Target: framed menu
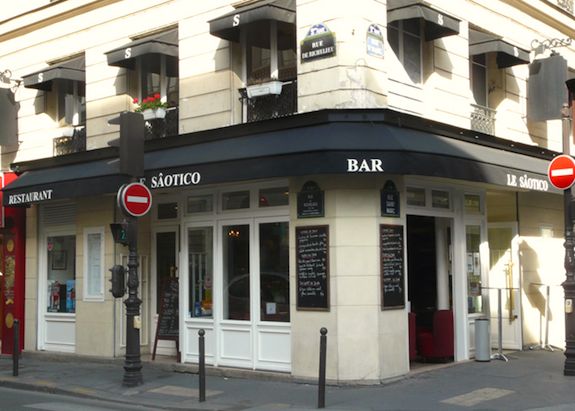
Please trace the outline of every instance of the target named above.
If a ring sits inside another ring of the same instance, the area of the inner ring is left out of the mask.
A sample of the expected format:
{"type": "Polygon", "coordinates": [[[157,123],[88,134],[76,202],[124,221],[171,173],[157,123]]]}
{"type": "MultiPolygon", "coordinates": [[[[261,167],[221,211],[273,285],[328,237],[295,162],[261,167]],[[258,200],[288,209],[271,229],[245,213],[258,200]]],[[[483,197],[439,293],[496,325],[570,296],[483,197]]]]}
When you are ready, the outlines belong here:
{"type": "Polygon", "coordinates": [[[389,309],[400,309],[405,307],[404,249],[403,226],[399,225],[382,225],[380,227],[380,264],[381,282],[382,304],[382,310],[389,309]]]}
{"type": "Polygon", "coordinates": [[[296,227],[296,242],[297,310],[312,310],[329,311],[329,225],[316,226],[296,227]]]}

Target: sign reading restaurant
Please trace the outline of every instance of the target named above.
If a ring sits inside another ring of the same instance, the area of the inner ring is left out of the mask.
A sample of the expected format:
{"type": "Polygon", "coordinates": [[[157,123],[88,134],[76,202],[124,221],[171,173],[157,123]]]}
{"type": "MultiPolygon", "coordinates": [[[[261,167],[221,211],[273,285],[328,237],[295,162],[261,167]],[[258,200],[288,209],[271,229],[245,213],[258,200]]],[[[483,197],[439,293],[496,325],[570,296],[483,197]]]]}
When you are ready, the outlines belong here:
{"type": "Polygon", "coordinates": [[[8,195],[8,205],[18,205],[36,202],[51,200],[52,199],[53,189],[47,189],[45,190],[37,191],[33,191],[25,193],[11,194],[8,195]]]}

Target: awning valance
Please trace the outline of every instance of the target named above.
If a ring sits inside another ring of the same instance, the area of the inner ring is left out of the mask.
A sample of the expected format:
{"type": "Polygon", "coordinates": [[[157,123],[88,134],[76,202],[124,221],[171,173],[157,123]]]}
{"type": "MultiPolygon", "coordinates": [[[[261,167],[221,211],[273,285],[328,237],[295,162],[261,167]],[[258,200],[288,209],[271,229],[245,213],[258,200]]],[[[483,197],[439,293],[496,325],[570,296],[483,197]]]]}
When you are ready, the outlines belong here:
{"type": "Polygon", "coordinates": [[[57,80],[66,81],[75,81],[85,83],[85,60],[84,56],[81,56],[62,63],[53,65],[25,76],[23,76],[23,83],[25,87],[48,91],[52,89],[52,82],[57,80]]]}
{"type": "Polygon", "coordinates": [[[421,1],[417,0],[388,0],[387,5],[387,19],[388,23],[396,21],[414,19],[421,19],[424,23],[425,40],[429,41],[448,36],[459,34],[459,26],[460,20],[440,11],[421,1]]]}
{"type": "Polygon", "coordinates": [[[178,41],[178,33],[177,29],[171,30],[133,41],[119,48],[114,49],[106,53],[107,57],[108,65],[126,68],[132,70],[136,69],[136,58],[141,59],[143,68],[148,72],[160,73],[160,61],[159,56],[165,56],[167,65],[167,74],[173,77],[177,76],[179,59],[178,41]]]}
{"type": "Polygon", "coordinates": [[[61,166],[50,168],[33,170],[25,172],[16,180],[3,189],[3,206],[17,206],[54,200],[99,195],[116,192],[122,184],[128,181],[128,177],[119,174],[119,160],[116,158],[61,166]]]}
{"type": "MultiPolygon", "coordinates": [[[[549,160],[514,151],[477,143],[463,139],[371,120],[342,121],[344,115],[332,114],[333,119],[304,126],[296,120],[297,127],[269,131],[261,130],[244,134],[244,125],[217,130],[208,136],[200,133],[181,139],[196,142],[145,152],[145,182],[153,189],[170,188],[276,178],[322,174],[335,174],[344,175],[349,173],[349,159],[364,160],[376,159],[381,161],[383,172],[389,174],[437,177],[498,185],[518,189],[558,192],[547,183],[547,171],[549,160]],[[243,133],[234,137],[230,134],[243,133]]],[[[35,169],[23,173],[18,180],[5,188],[4,205],[19,205],[56,199],[114,193],[127,178],[119,174],[118,159],[94,161],[44,169],[35,169]]]]}
{"type": "Polygon", "coordinates": [[[505,68],[521,64],[528,64],[530,61],[529,52],[505,41],[500,37],[496,35],[469,28],[469,53],[471,56],[493,52],[497,53],[497,64],[499,68],[505,68]]]}
{"type": "Polygon", "coordinates": [[[211,34],[223,39],[235,42],[239,42],[241,29],[251,24],[269,21],[276,21],[282,23],[294,25],[296,21],[296,0],[264,0],[238,8],[213,20],[209,21],[211,34]]]}

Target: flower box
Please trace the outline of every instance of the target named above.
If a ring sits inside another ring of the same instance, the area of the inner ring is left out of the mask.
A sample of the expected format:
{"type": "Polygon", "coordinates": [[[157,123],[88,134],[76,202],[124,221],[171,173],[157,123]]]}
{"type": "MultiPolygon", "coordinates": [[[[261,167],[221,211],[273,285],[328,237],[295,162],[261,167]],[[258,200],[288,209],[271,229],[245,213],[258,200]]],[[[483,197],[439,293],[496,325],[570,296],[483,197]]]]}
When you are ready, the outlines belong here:
{"type": "Polygon", "coordinates": [[[161,119],[165,118],[166,114],[166,110],[163,108],[158,108],[154,109],[147,109],[143,111],[142,112],[144,120],[161,119]]]}

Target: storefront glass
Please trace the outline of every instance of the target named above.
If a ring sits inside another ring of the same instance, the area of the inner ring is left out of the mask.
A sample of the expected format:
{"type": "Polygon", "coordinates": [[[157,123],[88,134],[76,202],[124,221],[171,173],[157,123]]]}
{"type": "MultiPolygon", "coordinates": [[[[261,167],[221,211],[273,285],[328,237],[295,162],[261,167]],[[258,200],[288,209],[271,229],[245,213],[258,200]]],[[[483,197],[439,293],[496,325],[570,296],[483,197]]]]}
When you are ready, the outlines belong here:
{"type": "Polygon", "coordinates": [[[275,222],[273,223],[263,223],[259,225],[260,267],[260,299],[261,321],[290,322],[289,301],[289,251],[288,222],[275,222]]]}
{"type": "Polygon", "coordinates": [[[65,235],[48,237],[47,241],[48,269],[48,297],[47,312],[71,313],[75,313],[76,294],[75,273],[76,240],[74,235],[65,235]]]}
{"type": "Polygon", "coordinates": [[[189,312],[191,317],[212,318],[213,314],[213,231],[212,227],[201,227],[197,228],[190,228],[188,232],[189,256],[189,281],[190,289],[189,312]]]}
{"type": "Polygon", "coordinates": [[[224,296],[224,319],[235,320],[250,320],[250,225],[230,225],[223,227],[223,274],[224,296]]]}
{"type": "Polygon", "coordinates": [[[481,291],[481,266],[479,249],[480,250],[480,225],[466,225],[466,259],[468,290],[468,313],[479,313],[483,312],[483,307],[481,291]]]}

